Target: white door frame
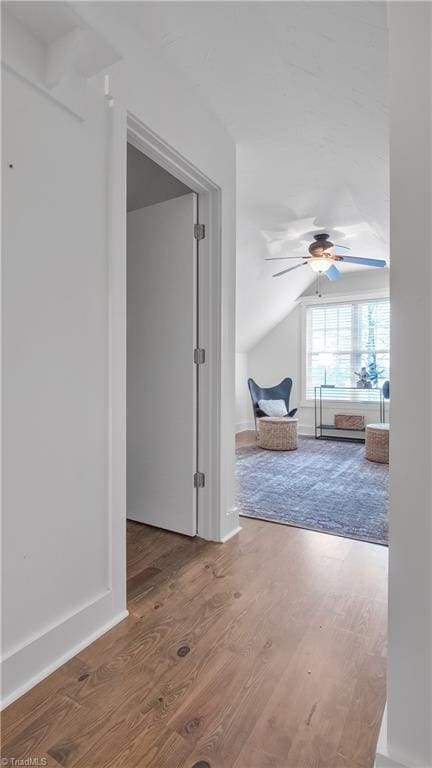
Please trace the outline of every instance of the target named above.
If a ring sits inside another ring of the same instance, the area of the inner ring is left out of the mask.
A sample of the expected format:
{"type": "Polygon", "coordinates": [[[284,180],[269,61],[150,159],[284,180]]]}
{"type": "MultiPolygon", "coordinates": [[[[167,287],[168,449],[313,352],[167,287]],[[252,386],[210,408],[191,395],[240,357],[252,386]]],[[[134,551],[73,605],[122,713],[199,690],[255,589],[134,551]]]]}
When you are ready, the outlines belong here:
{"type": "Polygon", "coordinates": [[[206,225],[206,238],[200,242],[199,295],[199,326],[200,346],[206,350],[206,363],[199,366],[199,398],[198,421],[199,471],[205,472],[205,487],[199,490],[197,532],[200,537],[211,540],[220,540],[220,443],[221,385],[221,191],[219,187],[133,115],[115,106],[110,112],[108,125],[109,167],[107,210],[108,215],[109,309],[109,406],[108,505],[111,522],[111,558],[113,579],[124,580],[125,566],[125,547],[120,564],[114,554],[118,535],[125,540],[126,500],[126,284],[126,225],[127,211],[126,181],[127,141],[198,194],[200,223],[206,225]]]}

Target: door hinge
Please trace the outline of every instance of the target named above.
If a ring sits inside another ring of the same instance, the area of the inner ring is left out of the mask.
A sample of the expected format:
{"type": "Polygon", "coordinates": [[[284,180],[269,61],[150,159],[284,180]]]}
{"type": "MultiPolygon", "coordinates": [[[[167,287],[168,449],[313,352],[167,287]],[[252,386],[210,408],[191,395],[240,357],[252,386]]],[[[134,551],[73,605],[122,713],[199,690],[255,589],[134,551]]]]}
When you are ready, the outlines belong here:
{"type": "Polygon", "coordinates": [[[205,349],[199,348],[195,348],[194,351],[194,363],[197,365],[204,364],[205,362],[205,349]]]}
{"type": "Polygon", "coordinates": [[[194,475],[194,487],[197,488],[201,488],[205,487],[205,474],[201,472],[196,472],[194,475]]]}
{"type": "Polygon", "coordinates": [[[205,225],[203,224],[198,223],[194,224],[194,238],[199,241],[200,240],[204,239],[206,234],[205,231],[205,225]]]}

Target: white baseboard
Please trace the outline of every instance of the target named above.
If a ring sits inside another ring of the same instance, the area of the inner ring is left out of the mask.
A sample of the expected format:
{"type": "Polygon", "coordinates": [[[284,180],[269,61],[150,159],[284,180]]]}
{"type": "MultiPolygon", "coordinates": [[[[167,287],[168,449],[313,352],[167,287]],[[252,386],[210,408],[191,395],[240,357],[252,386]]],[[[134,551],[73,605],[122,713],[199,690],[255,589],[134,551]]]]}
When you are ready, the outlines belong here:
{"type": "MultiPolygon", "coordinates": [[[[387,704],[384,711],[384,712],[379,735],[375,760],[374,768],[422,768],[417,765],[402,763],[389,756],[387,746],[387,704]]],[[[427,768],[427,766],[423,766],[423,768],[427,768]]]]}
{"type": "MultiPolygon", "coordinates": [[[[236,423],[235,428],[236,434],[240,433],[244,431],[255,431],[255,425],[253,421],[242,422],[236,423]]],[[[298,424],[298,434],[306,436],[314,436],[315,432],[313,425],[298,424]]]]}
{"type": "Polygon", "coordinates": [[[298,434],[302,436],[314,436],[315,434],[315,429],[313,425],[298,424],[298,434]]]}
{"type": "Polygon", "coordinates": [[[245,422],[240,422],[235,424],[235,432],[237,433],[245,431],[251,431],[249,430],[255,431],[255,425],[254,421],[243,421],[245,422]]]}
{"type": "Polygon", "coordinates": [[[231,530],[228,531],[225,535],[218,539],[218,543],[225,543],[234,536],[241,530],[241,526],[239,526],[239,508],[235,506],[227,510],[225,515],[226,519],[225,526],[231,526],[231,530]]]}
{"type": "Polygon", "coordinates": [[[375,768],[409,768],[409,766],[404,765],[398,762],[396,762],[389,757],[383,753],[379,753],[377,752],[375,760],[375,765],[374,763],[375,768]]]}
{"type": "MultiPolygon", "coordinates": [[[[388,755],[387,748],[387,744],[380,743],[382,739],[379,739],[378,744],[377,751],[375,759],[374,768],[415,768],[415,766],[410,766],[404,763],[398,762],[393,759],[388,755]]],[[[426,766],[423,768],[427,768],[426,766]]]]}
{"type": "Polygon", "coordinates": [[[2,659],[1,666],[2,691],[0,708],[3,709],[25,693],[129,615],[126,609],[113,615],[112,592],[107,591],[76,611],[20,646],[12,650],[2,659]]]}
{"type": "MultiPolygon", "coordinates": [[[[308,424],[304,424],[298,423],[298,434],[301,436],[315,436],[315,429],[314,425],[308,424]]],[[[253,421],[249,422],[241,422],[236,424],[235,427],[236,434],[240,433],[244,431],[255,431],[255,425],[253,421]]]]}
{"type": "Polygon", "coordinates": [[[238,526],[223,537],[221,538],[220,543],[225,543],[240,532],[243,528],[240,526],[238,526]]]}

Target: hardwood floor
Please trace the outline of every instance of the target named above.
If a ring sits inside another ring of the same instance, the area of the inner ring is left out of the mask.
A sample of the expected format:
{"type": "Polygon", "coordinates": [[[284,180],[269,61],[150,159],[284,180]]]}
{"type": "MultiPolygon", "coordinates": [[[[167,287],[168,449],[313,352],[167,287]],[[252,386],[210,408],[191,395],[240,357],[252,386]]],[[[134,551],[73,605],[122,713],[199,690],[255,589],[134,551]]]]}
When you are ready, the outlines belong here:
{"type": "Polygon", "coordinates": [[[80,768],[194,768],[341,768],[371,768],[385,697],[386,611],[386,548],[250,519],[242,519],[243,531],[224,545],[195,540],[134,523],[128,524],[128,587],[130,616],[3,712],[3,758],[46,758],[47,765],[80,768]]]}
{"type": "Polygon", "coordinates": [[[256,442],[256,435],[255,431],[251,430],[246,430],[236,434],[236,447],[240,448],[245,446],[254,445],[256,442]]]}

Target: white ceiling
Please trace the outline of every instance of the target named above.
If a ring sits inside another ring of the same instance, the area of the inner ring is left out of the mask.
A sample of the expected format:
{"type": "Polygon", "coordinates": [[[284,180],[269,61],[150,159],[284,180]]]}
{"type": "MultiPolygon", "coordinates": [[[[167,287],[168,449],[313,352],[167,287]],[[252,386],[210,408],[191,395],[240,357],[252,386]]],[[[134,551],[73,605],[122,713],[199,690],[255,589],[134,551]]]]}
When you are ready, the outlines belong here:
{"type": "Polygon", "coordinates": [[[238,144],[237,349],[246,351],[288,313],[314,274],[306,267],[277,280],[271,277],[274,265],[265,263],[266,248],[260,230],[282,228],[299,219],[311,218],[317,226],[335,235],[336,241],[351,245],[352,255],[388,258],[388,144],[386,4],[379,2],[124,2],[118,6],[154,45],[158,45],[169,62],[184,75],[196,93],[228,129],[238,144]],[[333,232],[334,227],[354,227],[355,237],[348,237],[349,233],[333,232]]]}

